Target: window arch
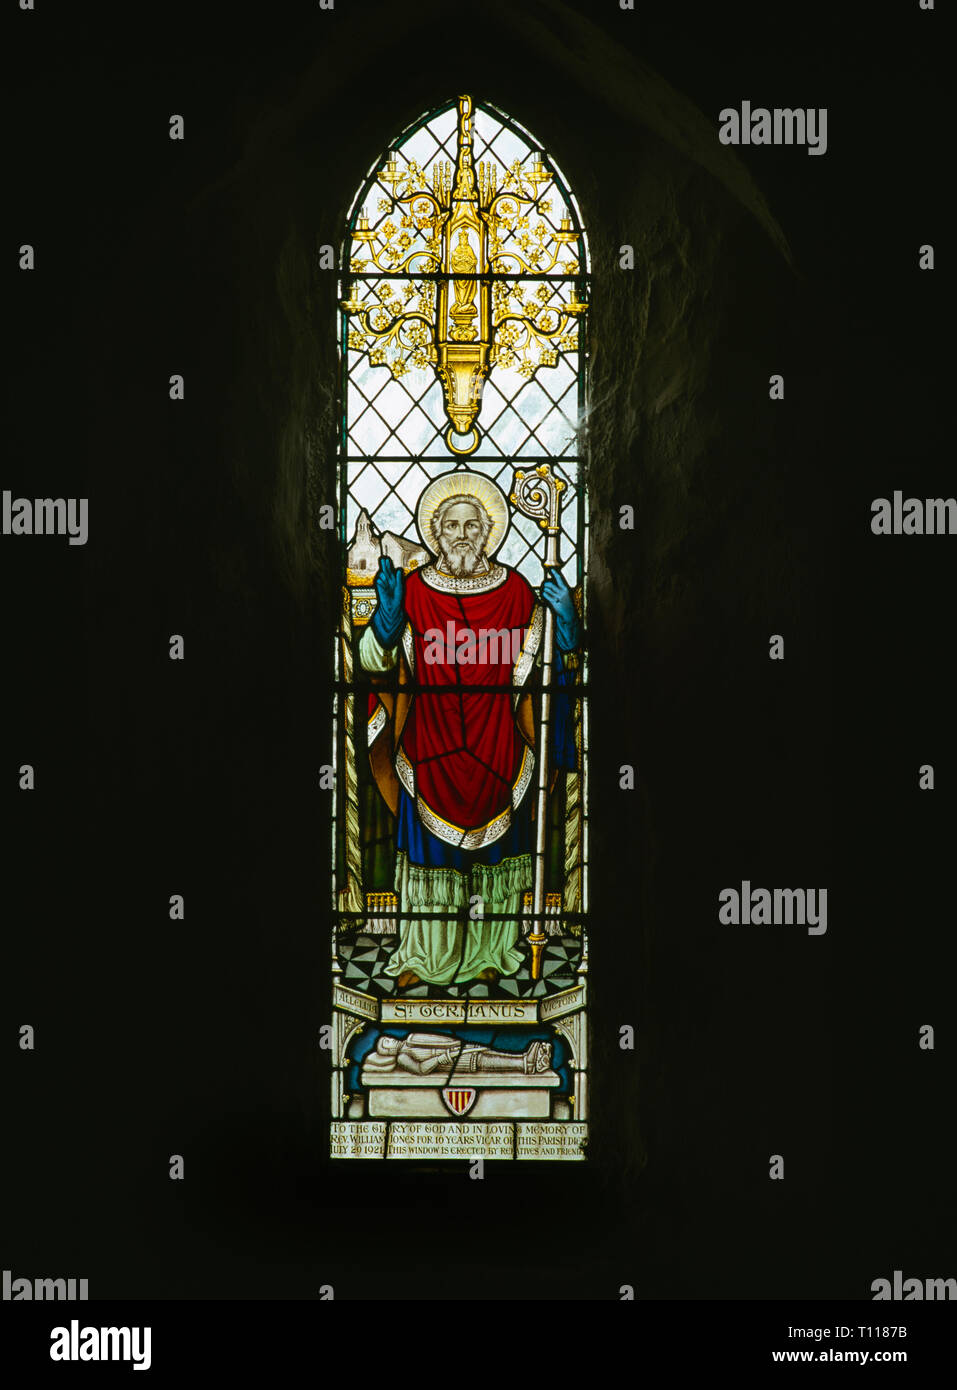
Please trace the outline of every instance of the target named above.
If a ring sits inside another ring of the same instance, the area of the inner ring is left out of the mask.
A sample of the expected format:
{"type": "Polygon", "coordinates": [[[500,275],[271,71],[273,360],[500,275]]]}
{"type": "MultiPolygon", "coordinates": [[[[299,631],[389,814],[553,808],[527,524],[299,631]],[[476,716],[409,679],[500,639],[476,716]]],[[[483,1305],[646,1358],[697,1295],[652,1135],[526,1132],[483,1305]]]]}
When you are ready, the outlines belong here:
{"type": "Polygon", "coordinates": [[[579,208],[555,161],[516,120],[465,95],[409,125],[366,175],[349,215],[340,275],[340,424],[338,472],[343,614],[336,645],[333,990],[333,1156],[582,1156],[586,1117],[587,725],[584,639],[587,508],[581,475],[587,356],[588,246],[579,208]],[[460,1128],[437,1131],[437,1118],[460,1128]]]}

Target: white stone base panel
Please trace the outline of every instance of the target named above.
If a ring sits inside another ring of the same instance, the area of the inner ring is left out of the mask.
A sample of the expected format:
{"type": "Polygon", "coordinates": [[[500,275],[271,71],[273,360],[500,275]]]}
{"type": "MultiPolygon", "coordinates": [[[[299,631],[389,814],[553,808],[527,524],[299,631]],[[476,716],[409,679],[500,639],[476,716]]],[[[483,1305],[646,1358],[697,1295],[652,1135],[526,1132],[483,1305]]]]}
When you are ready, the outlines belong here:
{"type": "Polygon", "coordinates": [[[473,1089],[478,1093],[468,1112],[468,1120],[507,1118],[550,1118],[550,1092],[561,1084],[558,1075],[551,1071],[523,1076],[478,1074],[455,1070],[448,1081],[437,1082],[435,1076],[369,1076],[368,1071],[363,1071],[362,1080],[366,1090],[366,1114],[371,1118],[449,1118],[450,1113],[442,1098],[443,1085],[473,1089]]]}

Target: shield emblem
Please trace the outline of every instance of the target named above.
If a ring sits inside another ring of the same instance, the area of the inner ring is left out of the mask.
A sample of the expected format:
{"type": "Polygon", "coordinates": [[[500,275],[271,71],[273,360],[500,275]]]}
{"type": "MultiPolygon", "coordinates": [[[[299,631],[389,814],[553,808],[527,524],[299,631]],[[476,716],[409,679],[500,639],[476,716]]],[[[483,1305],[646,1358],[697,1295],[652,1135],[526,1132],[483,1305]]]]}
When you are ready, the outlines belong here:
{"type": "Polygon", "coordinates": [[[474,1103],[478,1093],[477,1088],[447,1086],[442,1089],[442,1097],[445,1104],[452,1114],[462,1116],[468,1113],[474,1103]]]}

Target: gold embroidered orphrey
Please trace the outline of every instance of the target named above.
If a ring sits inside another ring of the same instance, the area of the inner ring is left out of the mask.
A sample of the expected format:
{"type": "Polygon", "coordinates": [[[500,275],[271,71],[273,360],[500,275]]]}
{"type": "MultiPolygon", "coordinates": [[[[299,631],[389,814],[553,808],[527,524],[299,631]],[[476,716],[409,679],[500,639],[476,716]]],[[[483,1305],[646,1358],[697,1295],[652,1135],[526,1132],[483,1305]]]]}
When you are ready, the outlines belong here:
{"type": "MultiPolygon", "coordinates": [[[[449,426],[444,439],[452,453],[465,456],[477,449],[483,386],[492,366],[513,367],[529,380],[539,368],[557,365],[559,352],[578,349],[578,320],[587,307],[566,280],[541,280],[534,294],[527,293],[528,280],[553,273],[561,254],[582,235],[565,215],[557,231],[533,215],[549,213],[552,203],[542,197],[553,177],[537,152],[526,166],[516,159],[499,182],[499,170],[492,161],[480,161],[476,175],[472,144],[473,102],[469,95],[458,100],[457,158],[453,177],[450,161],[435,161],[430,182],[414,160],[401,170],[393,153],[376,177],[392,191],[378,206],[390,216],[381,227],[371,228],[363,210],[351,235],[369,254],[351,257],[348,272],[362,275],[370,265],[393,278],[404,273],[427,278],[407,282],[403,300],[394,293],[390,278],[380,282],[372,299],[359,300],[357,280],[340,306],[355,325],[349,333],[350,347],[369,348],[372,365],[388,365],[396,379],[413,367],[433,366],[442,383],[449,426]],[[415,246],[415,232],[425,235],[425,248],[415,246]],[[399,208],[399,226],[391,220],[399,208]]],[[[581,267],[572,247],[560,268],[564,276],[578,276],[581,267]]]]}

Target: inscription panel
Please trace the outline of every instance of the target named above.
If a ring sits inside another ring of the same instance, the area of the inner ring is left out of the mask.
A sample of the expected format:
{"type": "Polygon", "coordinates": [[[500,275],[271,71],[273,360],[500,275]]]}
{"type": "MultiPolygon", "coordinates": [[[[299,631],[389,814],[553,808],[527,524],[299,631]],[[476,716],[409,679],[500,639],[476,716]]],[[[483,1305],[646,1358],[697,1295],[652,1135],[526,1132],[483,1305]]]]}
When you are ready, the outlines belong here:
{"type": "Polygon", "coordinates": [[[385,1024],[408,1023],[439,1023],[464,1022],[466,1018],[466,1000],[459,1000],[386,999],[382,1001],[381,1020],[385,1024]]]}
{"type": "Polygon", "coordinates": [[[383,999],[381,1007],[381,1021],[386,1024],[408,1023],[412,1024],[461,1023],[486,1024],[491,1023],[534,1024],[538,1022],[538,1000],[463,1000],[383,999]]]}
{"type": "Polygon", "coordinates": [[[335,1121],[332,1126],[332,1156],[338,1158],[451,1159],[465,1158],[583,1160],[588,1125],[583,1122],[504,1121],[484,1123],[453,1121],[335,1121]]]}
{"type": "Polygon", "coordinates": [[[333,1001],[335,1006],[355,1015],[375,1020],[377,1015],[376,1002],[374,998],[351,989],[342,985],[333,985],[333,1001]]]}
{"type": "Polygon", "coordinates": [[[334,1121],[331,1127],[331,1156],[337,1158],[381,1158],[385,1147],[387,1126],[385,1122],[364,1122],[334,1121]]]}
{"type": "Polygon", "coordinates": [[[543,1020],[562,1016],[575,1011],[584,1007],[585,1001],[585,985],[581,984],[541,1000],[541,1016],[543,1020]]]}
{"type": "Polygon", "coordinates": [[[472,1023],[524,1023],[533,1024],[538,1021],[538,1000],[531,999],[506,1001],[490,1000],[470,1000],[468,1006],[468,1021],[472,1023]]]}
{"type": "Polygon", "coordinates": [[[587,1137],[587,1124],[583,1122],[559,1123],[520,1122],[516,1123],[516,1157],[520,1159],[555,1159],[584,1160],[584,1144],[587,1137]]]}
{"type": "Polygon", "coordinates": [[[388,1158],[467,1158],[476,1157],[509,1159],[513,1158],[514,1124],[507,1122],[481,1124],[465,1122],[394,1122],[390,1125],[388,1158]]]}

